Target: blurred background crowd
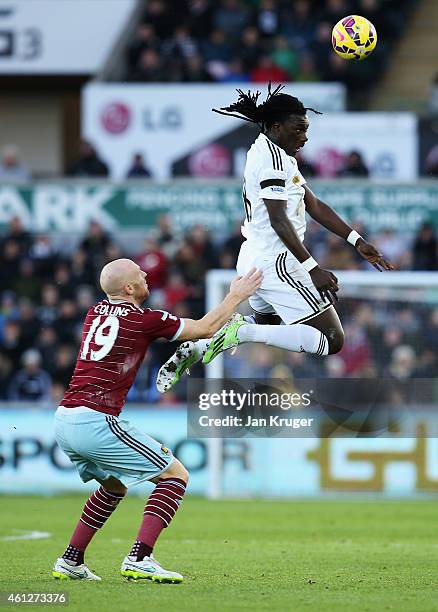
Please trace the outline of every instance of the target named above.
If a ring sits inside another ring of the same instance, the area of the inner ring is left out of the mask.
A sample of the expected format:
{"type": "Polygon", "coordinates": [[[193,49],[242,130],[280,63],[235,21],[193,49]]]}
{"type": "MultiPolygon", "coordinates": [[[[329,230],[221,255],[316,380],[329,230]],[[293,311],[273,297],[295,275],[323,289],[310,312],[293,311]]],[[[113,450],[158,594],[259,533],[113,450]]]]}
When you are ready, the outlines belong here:
{"type": "Polygon", "coordinates": [[[404,31],[404,26],[413,4],[412,0],[400,0],[396,3],[375,0],[296,0],[292,3],[288,0],[181,0],[177,3],[166,0],[150,0],[134,38],[127,48],[127,80],[146,82],[168,81],[175,82],[248,82],[255,83],[295,81],[341,81],[348,85],[350,97],[360,93],[363,100],[384,70],[392,48],[404,31]],[[379,44],[376,52],[368,61],[353,65],[344,61],[331,52],[331,29],[337,21],[349,14],[358,14],[367,17],[375,25],[379,35],[379,44]]]}
{"type": "MultiPolygon", "coordinates": [[[[0,245],[0,399],[23,400],[41,399],[60,400],[71,376],[80,342],[83,317],[90,306],[103,295],[98,290],[98,277],[101,267],[111,260],[128,254],[147,272],[151,293],[147,306],[167,310],[181,317],[202,318],[205,306],[205,273],[212,268],[234,269],[242,238],[239,227],[224,240],[216,242],[202,225],[194,225],[185,233],[172,226],[167,216],[161,216],[155,232],[148,235],[139,253],[126,252],[127,242],[122,243],[105,231],[98,222],[92,222],[71,253],[56,247],[48,235],[33,234],[27,231],[17,217],[12,219],[0,245]]],[[[360,299],[342,299],[338,307],[346,332],[346,342],[341,354],[320,360],[298,353],[282,353],[260,345],[240,349],[236,355],[226,359],[227,374],[245,377],[310,377],[316,375],[336,377],[386,375],[400,378],[438,376],[438,366],[435,348],[438,341],[438,308],[394,300],[381,302],[365,297],[360,299]]],[[[424,224],[410,241],[389,229],[370,236],[365,227],[354,226],[366,236],[401,270],[438,270],[437,242],[434,227],[424,224]]],[[[153,342],[127,400],[176,403],[185,400],[185,388],[183,384],[163,398],[155,389],[156,374],[160,366],[175,351],[175,343],[153,342]]],[[[307,245],[323,267],[330,269],[369,270],[369,265],[359,258],[353,249],[312,222],[308,225],[307,245]]],[[[203,376],[199,365],[193,373],[203,376]]]]}

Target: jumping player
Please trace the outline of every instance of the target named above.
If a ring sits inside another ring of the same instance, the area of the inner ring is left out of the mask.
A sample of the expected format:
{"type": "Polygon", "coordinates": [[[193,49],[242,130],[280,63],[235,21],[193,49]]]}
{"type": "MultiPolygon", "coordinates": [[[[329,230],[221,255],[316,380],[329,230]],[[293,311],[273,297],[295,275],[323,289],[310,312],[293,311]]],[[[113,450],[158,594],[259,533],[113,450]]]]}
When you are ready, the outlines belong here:
{"type": "Polygon", "coordinates": [[[144,515],[137,537],[121,568],[122,575],[136,579],[143,578],[161,582],[181,582],[184,578],[178,573],[164,570],[152,555],[153,547],[163,528],[168,526],[177,510],[185,492],[188,479],[188,471],[163,445],[118,417],[149,344],[157,338],[193,340],[212,336],[232,315],[237,306],[259,288],[262,274],[254,270],[232,282],[228,294],[222,303],[199,320],[181,319],[165,311],[142,309],[141,305],[149,293],[145,273],[130,259],[120,259],[107,264],[102,270],[99,284],[108,297],[90,308],[85,319],[80,349],[75,370],[62,402],[56,413],[55,433],[58,444],[75,465],[83,482],[96,479],[101,485],[90,497],[86,503],[66,551],[54,564],[53,577],[60,579],[100,580],[84,563],[84,553],[93,536],[105,523],[126,493],[128,486],[149,480],[157,485],[145,505],[144,515]]]}
{"type": "Polygon", "coordinates": [[[337,353],[343,346],[344,334],[339,318],[333,306],[339,283],[333,273],[321,268],[303,244],[306,225],[306,212],[317,222],[355,247],[358,253],[378,270],[392,270],[392,266],[373,245],[369,244],[355,231],[329,206],[314,195],[299,170],[294,156],[306,144],[309,125],[307,111],[318,112],[304,106],[300,100],[282,92],[283,85],[272,91],[270,83],[265,103],[258,104],[259,92],[253,94],[238,90],[239,96],[237,102],[214,112],[242,119],[259,125],[261,132],[248,152],[244,175],[243,196],[246,217],[242,229],[245,240],[241,248],[237,265],[238,274],[243,274],[255,265],[264,272],[262,285],[248,301],[255,314],[249,317],[235,316],[211,341],[205,340],[195,343],[183,343],[161,369],[157,379],[157,386],[161,393],[171,388],[188,368],[202,358],[204,363],[208,363],[223,351],[246,342],[260,342],[292,351],[312,353],[321,356],[337,353]]]}

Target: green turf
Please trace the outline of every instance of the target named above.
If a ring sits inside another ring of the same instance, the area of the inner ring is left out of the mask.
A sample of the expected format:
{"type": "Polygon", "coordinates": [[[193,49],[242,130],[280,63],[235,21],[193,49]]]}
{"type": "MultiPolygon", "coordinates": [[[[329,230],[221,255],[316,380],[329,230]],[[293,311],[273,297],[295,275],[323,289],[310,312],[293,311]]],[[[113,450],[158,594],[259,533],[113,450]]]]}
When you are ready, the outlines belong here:
{"type": "Polygon", "coordinates": [[[183,573],[187,579],[180,585],[159,585],[148,582],[127,582],[119,574],[120,563],[135,537],[143,506],[142,499],[131,497],[122,502],[109,522],[90,545],[87,564],[103,578],[101,583],[58,582],[51,579],[51,563],[62,553],[86,497],[65,496],[50,498],[26,497],[4,497],[0,499],[0,537],[11,534],[13,528],[52,532],[52,537],[48,540],[0,542],[0,590],[53,591],[66,589],[70,595],[69,611],[100,611],[104,612],[145,610],[206,611],[262,610],[333,611],[438,611],[438,510],[434,501],[327,501],[323,502],[229,501],[212,502],[196,499],[186,499],[174,522],[156,547],[156,555],[164,567],[183,573]]]}

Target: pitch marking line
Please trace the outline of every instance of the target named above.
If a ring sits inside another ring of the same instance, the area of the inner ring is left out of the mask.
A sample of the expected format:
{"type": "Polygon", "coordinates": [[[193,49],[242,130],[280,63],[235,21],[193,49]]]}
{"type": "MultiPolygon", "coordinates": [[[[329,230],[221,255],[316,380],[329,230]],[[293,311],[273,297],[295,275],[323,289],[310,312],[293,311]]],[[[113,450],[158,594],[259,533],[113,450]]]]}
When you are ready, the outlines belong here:
{"type": "Polygon", "coordinates": [[[28,540],[35,540],[46,539],[50,538],[52,534],[48,532],[27,530],[12,529],[17,535],[11,535],[0,537],[0,541],[5,541],[28,540]]]}

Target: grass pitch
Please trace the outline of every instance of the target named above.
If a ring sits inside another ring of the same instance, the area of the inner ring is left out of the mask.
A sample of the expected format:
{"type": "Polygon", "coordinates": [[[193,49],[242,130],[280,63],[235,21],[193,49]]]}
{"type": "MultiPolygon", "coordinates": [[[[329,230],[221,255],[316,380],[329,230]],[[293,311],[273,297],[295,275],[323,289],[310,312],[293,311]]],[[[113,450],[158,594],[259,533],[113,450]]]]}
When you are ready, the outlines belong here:
{"type": "Polygon", "coordinates": [[[190,498],[186,499],[173,524],[163,535],[156,548],[156,555],[164,567],[183,573],[186,581],[180,585],[159,585],[149,581],[127,582],[119,574],[120,563],[135,538],[143,508],[143,499],[130,497],[123,501],[107,524],[90,545],[86,561],[102,578],[102,582],[58,582],[51,578],[51,564],[63,551],[85,501],[85,496],[33,497],[3,497],[0,502],[0,591],[52,592],[66,590],[70,597],[69,611],[105,612],[142,610],[215,611],[261,610],[328,611],[438,611],[438,505],[432,501],[225,501],[213,502],[190,498]],[[46,531],[52,533],[50,539],[2,541],[1,537],[13,535],[14,529],[46,531]]]}

